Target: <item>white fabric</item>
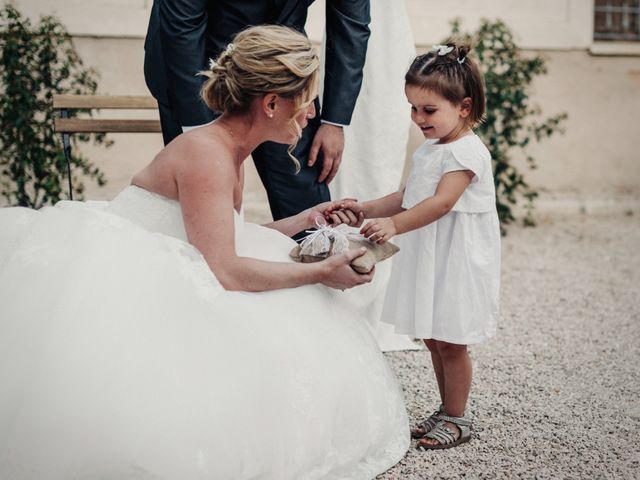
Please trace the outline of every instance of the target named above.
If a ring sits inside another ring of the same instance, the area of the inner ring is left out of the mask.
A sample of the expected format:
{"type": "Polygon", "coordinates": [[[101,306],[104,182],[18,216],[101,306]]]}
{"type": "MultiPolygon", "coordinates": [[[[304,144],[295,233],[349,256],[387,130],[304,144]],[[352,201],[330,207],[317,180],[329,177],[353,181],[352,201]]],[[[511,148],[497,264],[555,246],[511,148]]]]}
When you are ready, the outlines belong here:
{"type": "MultiPolygon", "coordinates": [[[[371,35],[369,39],[362,86],[354,111],[351,124],[344,129],[345,141],[343,160],[337,175],[330,185],[333,200],[352,196],[361,201],[381,197],[399,189],[404,166],[410,125],[410,110],[404,91],[404,76],[416,52],[406,7],[404,0],[371,0],[371,35]]],[[[386,288],[393,260],[383,262],[376,269],[376,283],[353,293],[365,316],[380,346],[383,351],[416,349],[422,347],[405,336],[395,334],[392,328],[379,322],[386,288]]]]}
{"type": "MultiPolygon", "coordinates": [[[[101,204],[66,202],[38,211],[16,208],[0,209],[0,478],[7,479],[284,479],[371,479],[400,460],[409,446],[408,422],[399,385],[359,314],[340,299],[343,294],[318,285],[260,293],[224,291],[197,250],[186,242],[179,204],[136,187],[128,187],[112,202],[101,204]]],[[[240,255],[286,262],[294,241],[273,230],[245,222],[236,214],[236,245],[240,255]]]]}
{"type": "Polygon", "coordinates": [[[338,174],[330,185],[332,197],[336,199],[352,196],[360,200],[377,198],[391,193],[399,188],[405,162],[410,123],[410,109],[404,91],[404,77],[415,55],[415,46],[404,0],[371,0],[371,34],[368,45],[362,85],[353,114],[351,124],[345,128],[345,149],[338,174]]]}
{"type": "Polygon", "coordinates": [[[198,125],[190,126],[181,126],[183,133],[186,133],[197,128],[198,128],[212,124],[215,120],[211,120],[213,121],[207,123],[198,125]]]}
{"type": "Polygon", "coordinates": [[[433,194],[442,175],[453,170],[471,169],[476,175],[450,213],[429,225],[396,237],[401,251],[396,255],[381,320],[395,325],[396,332],[413,335],[418,338],[433,339],[464,345],[482,342],[495,334],[498,315],[500,272],[500,229],[495,203],[495,191],[492,176],[490,155],[478,137],[470,135],[449,144],[435,145],[432,140],[424,143],[415,153],[404,196],[403,207],[410,208],[433,194]]]}
{"type": "Polygon", "coordinates": [[[331,122],[327,120],[321,120],[322,125],[323,124],[327,123],[325,124],[333,125],[339,127],[344,127],[345,125],[333,122],[331,122]]]}
{"type": "Polygon", "coordinates": [[[452,209],[454,212],[477,213],[482,213],[495,211],[495,188],[492,174],[491,161],[491,154],[476,134],[470,134],[448,144],[438,144],[436,140],[428,140],[419,147],[414,154],[412,168],[407,180],[407,184],[403,198],[403,208],[411,208],[434,194],[441,178],[445,174],[453,171],[470,170],[475,174],[470,185],[465,190],[452,209]]]}

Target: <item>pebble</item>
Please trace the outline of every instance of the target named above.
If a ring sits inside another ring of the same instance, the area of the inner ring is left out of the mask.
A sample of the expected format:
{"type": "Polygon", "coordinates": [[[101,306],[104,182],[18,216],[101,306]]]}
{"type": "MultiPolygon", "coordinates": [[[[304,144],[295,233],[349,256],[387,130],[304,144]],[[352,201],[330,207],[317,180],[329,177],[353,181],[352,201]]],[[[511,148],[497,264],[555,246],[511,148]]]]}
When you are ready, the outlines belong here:
{"type": "MultiPolygon", "coordinates": [[[[501,320],[497,336],[484,344],[470,349],[474,365],[474,377],[468,409],[474,421],[474,436],[470,442],[450,450],[421,452],[415,449],[415,441],[402,462],[376,478],[380,480],[457,479],[523,479],[638,478],[640,458],[640,382],[637,375],[640,362],[640,215],[629,216],[621,212],[605,216],[573,215],[548,218],[535,228],[511,227],[503,241],[501,306],[501,320]]],[[[385,353],[402,386],[411,423],[416,423],[440,404],[428,354],[423,351],[385,353]]]]}

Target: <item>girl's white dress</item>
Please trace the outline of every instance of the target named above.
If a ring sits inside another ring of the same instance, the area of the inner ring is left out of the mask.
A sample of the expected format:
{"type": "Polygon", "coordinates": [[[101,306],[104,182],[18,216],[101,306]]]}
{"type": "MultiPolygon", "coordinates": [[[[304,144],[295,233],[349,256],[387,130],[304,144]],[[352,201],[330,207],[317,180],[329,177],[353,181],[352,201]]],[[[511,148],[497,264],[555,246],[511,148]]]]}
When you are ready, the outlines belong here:
{"type": "MultiPolygon", "coordinates": [[[[371,479],[400,460],[409,445],[408,423],[400,388],[360,315],[340,299],[345,293],[316,285],[261,293],[225,292],[196,248],[187,243],[179,203],[131,186],[110,203],[65,202],[37,211],[20,208],[0,208],[0,479],[34,479],[183,479],[371,479]]],[[[294,242],[279,232],[246,222],[236,213],[236,242],[239,255],[286,262],[294,242]]]]}
{"type": "Polygon", "coordinates": [[[499,303],[500,265],[500,231],[495,202],[495,194],[490,153],[477,135],[468,135],[448,144],[439,144],[429,140],[416,150],[403,198],[403,208],[411,208],[434,194],[441,177],[450,171],[470,170],[476,175],[450,212],[432,224],[396,237],[401,251],[396,255],[382,316],[383,321],[394,324],[397,332],[424,339],[434,339],[462,345],[479,343],[495,335],[499,303]]]}

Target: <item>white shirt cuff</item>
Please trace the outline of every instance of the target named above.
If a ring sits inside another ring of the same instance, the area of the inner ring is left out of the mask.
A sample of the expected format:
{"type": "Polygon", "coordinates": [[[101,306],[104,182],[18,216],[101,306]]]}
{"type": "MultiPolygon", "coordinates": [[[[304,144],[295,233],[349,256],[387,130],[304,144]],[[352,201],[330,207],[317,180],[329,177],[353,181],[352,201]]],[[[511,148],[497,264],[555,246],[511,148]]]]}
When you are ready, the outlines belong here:
{"type": "Polygon", "coordinates": [[[321,123],[324,123],[344,128],[346,125],[341,124],[329,121],[322,119],[321,118],[321,123]]]}

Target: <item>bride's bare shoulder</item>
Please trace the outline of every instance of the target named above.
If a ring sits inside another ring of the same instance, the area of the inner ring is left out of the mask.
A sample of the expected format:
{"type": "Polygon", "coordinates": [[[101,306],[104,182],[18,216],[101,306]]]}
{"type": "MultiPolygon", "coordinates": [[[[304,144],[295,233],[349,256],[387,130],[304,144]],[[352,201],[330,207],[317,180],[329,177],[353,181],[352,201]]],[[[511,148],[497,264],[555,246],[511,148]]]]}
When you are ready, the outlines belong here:
{"type": "Polygon", "coordinates": [[[163,153],[170,157],[174,161],[182,163],[185,159],[191,162],[209,162],[219,160],[226,160],[231,158],[231,152],[223,137],[214,129],[199,128],[183,134],[177,137],[164,149],[163,153]]]}
{"type": "Polygon", "coordinates": [[[223,137],[214,129],[207,129],[201,128],[183,134],[178,137],[165,149],[165,153],[171,157],[172,169],[178,183],[186,181],[190,183],[195,181],[199,184],[216,182],[221,181],[228,182],[230,178],[235,176],[236,172],[230,147],[223,137]]]}
{"type": "Polygon", "coordinates": [[[233,162],[230,150],[216,130],[207,132],[202,129],[197,129],[178,136],[159,152],[147,166],[133,177],[132,183],[143,187],[171,198],[177,198],[178,193],[176,188],[178,183],[201,184],[216,180],[212,177],[228,180],[234,175],[233,162]]]}
{"type": "Polygon", "coordinates": [[[182,134],[177,137],[158,154],[152,163],[164,164],[176,176],[201,176],[206,172],[217,171],[224,176],[224,171],[233,171],[233,165],[232,156],[229,148],[221,137],[215,132],[201,132],[202,128],[182,134]]]}

